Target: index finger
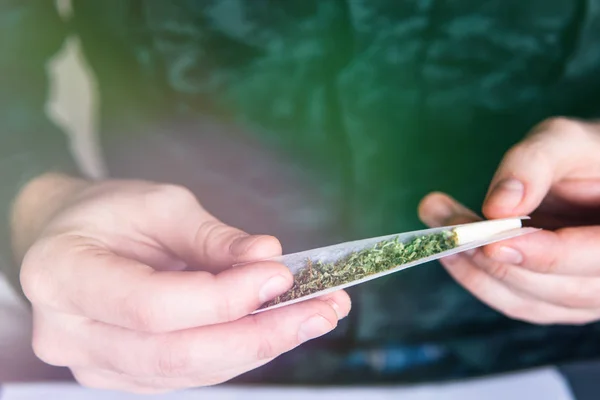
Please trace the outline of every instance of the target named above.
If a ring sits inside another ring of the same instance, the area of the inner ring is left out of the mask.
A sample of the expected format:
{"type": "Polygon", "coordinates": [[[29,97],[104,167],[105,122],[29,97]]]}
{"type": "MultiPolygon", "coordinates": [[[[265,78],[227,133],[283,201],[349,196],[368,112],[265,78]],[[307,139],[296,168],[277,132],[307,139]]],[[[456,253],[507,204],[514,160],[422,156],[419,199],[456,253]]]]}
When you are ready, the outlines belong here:
{"type": "Polygon", "coordinates": [[[86,333],[73,340],[86,340],[85,348],[71,359],[69,363],[84,367],[97,366],[135,376],[148,376],[194,380],[196,385],[205,385],[206,381],[198,383],[198,379],[213,379],[218,376],[230,378],[229,374],[236,375],[271,360],[303,343],[330,332],[350,310],[350,300],[346,292],[335,292],[321,299],[315,299],[255,315],[251,315],[230,323],[161,334],[142,334],[101,324],[90,324],[85,327],[86,333]]]}
{"type": "Polygon", "coordinates": [[[555,231],[542,231],[486,246],[483,250],[485,255],[497,261],[526,268],[536,272],[576,276],[600,276],[600,266],[597,261],[600,257],[600,226],[589,227],[566,228],[555,231]]]}
{"type": "Polygon", "coordinates": [[[293,284],[292,274],[284,265],[273,262],[260,262],[227,270],[216,275],[201,271],[155,271],[150,267],[131,259],[121,257],[82,238],[68,238],[48,246],[40,245],[28,254],[23,265],[22,275],[23,289],[31,301],[63,312],[84,316],[90,319],[135,330],[153,332],[165,332],[232,321],[249,314],[265,302],[287,291],[293,284]]]}

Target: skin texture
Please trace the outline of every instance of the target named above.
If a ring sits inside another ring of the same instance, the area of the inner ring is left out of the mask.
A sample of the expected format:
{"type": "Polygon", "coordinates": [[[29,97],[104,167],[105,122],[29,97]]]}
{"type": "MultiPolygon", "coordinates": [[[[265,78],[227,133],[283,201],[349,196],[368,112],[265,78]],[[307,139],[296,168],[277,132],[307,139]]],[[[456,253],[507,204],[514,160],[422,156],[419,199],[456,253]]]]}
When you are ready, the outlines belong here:
{"type": "Polygon", "coordinates": [[[289,289],[293,278],[285,266],[274,262],[257,262],[233,268],[236,263],[256,261],[281,254],[280,242],[272,236],[250,235],[222,223],[207,212],[189,191],[181,187],[142,181],[109,181],[92,183],[49,173],[29,183],[17,198],[12,215],[14,250],[22,264],[20,277],[23,291],[32,304],[34,329],[32,346],[37,356],[48,364],[68,367],[83,386],[140,393],[152,393],[217,384],[260,366],[303,343],[331,331],[350,310],[350,301],[346,293],[341,292],[293,306],[254,315],[248,315],[262,304],[289,289]]]}
{"type": "MultiPolygon", "coordinates": [[[[537,324],[584,324],[596,321],[600,318],[600,269],[599,263],[600,217],[600,124],[557,118],[542,122],[522,141],[507,152],[492,181],[482,211],[485,218],[500,218],[527,215],[532,215],[532,225],[546,229],[533,234],[493,244],[469,253],[440,260],[452,277],[486,304],[512,318],[537,324]]],[[[433,193],[424,198],[419,208],[420,218],[430,226],[476,221],[481,218],[444,193],[433,193]]]]}

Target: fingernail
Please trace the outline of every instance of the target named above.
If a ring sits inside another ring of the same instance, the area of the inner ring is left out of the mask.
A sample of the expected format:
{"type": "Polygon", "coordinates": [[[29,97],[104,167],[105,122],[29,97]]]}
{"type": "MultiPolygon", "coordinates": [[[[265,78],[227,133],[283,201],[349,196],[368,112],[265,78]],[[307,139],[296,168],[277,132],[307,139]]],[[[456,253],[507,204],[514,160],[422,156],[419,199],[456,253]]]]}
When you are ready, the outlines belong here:
{"type": "Polygon", "coordinates": [[[247,235],[238,238],[233,241],[230,246],[230,252],[233,256],[238,257],[244,255],[259,237],[247,235]]]}
{"type": "Polygon", "coordinates": [[[524,186],[522,182],[513,178],[500,181],[493,190],[490,197],[489,201],[494,203],[494,206],[506,209],[512,209],[518,206],[522,201],[524,193],[524,186]]]}
{"type": "Polygon", "coordinates": [[[501,247],[492,255],[492,259],[499,262],[509,264],[515,265],[519,265],[523,262],[523,258],[522,254],[518,251],[512,248],[508,247],[501,247]]]}
{"type": "Polygon", "coordinates": [[[264,303],[271,300],[277,296],[283,293],[288,290],[289,286],[289,280],[279,274],[269,279],[261,288],[259,292],[259,299],[261,303],[264,303]]]}
{"type": "Polygon", "coordinates": [[[330,322],[327,319],[320,315],[315,315],[307,320],[301,324],[298,334],[298,340],[302,343],[313,339],[321,336],[329,332],[334,328],[330,322]]]}
{"type": "Polygon", "coordinates": [[[335,312],[338,319],[339,321],[347,316],[347,313],[342,313],[341,310],[340,306],[332,299],[327,299],[326,302],[332,307],[335,312]]]}

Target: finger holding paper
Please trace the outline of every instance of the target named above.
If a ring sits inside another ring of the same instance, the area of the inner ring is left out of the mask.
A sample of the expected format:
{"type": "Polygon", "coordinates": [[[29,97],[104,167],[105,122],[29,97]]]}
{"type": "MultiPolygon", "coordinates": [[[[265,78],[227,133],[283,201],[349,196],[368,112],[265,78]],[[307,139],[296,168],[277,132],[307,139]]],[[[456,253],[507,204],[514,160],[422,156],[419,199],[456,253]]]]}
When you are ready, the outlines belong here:
{"type": "MultiPolygon", "coordinates": [[[[600,320],[600,305],[595,296],[600,288],[600,266],[596,261],[600,255],[600,228],[597,224],[600,201],[600,166],[597,155],[600,150],[600,128],[599,124],[561,119],[553,119],[540,124],[526,139],[508,151],[492,181],[482,211],[487,218],[504,218],[523,214],[532,215],[532,221],[536,226],[553,228],[483,247],[470,258],[460,263],[441,260],[457,281],[493,308],[506,310],[500,286],[532,302],[558,307],[562,310],[547,314],[540,320],[540,311],[533,307],[520,309],[519,313],[504,312],[509,316],[535,323],[578,324],[600,320]],[[472,283],[492,279],[495,289],[472,283]],[[485,279],[474,278],[483,274],[487,275],[485,279]]],[[[424,199],[420,208],[421,219],[429,225],[442,224],[449,220],[476,217],[450,197],[434,193],[424,199]]]]}

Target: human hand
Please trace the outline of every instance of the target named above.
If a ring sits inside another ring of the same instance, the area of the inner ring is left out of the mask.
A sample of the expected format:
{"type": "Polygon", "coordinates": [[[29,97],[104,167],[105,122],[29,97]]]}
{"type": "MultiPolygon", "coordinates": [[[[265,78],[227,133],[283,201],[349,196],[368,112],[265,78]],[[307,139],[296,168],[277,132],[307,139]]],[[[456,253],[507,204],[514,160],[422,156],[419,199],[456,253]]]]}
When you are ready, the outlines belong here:
{"type": "Polygon", "coordinates": [[[280,242],[270,236],[252,236],[222,223],[203,209],[192,194],[181,187],[137,181],[112,181],[90,184],[60,176],[50,176],[31,183],[17,199],[13,220],[16,253],[24,256],[21,272],[22,287],[33,308],[33,348],[39,358],[52,365],[69,367],[78,381],[88,387],[136,392],[159,392],[220,383],[264,364],[304,342],[331,331],[350,310],[350,300],[343,291],[323,298],[249,316],[261,304],[290,289],[293,279],[287,267],[275,262],[258,262],[234,268],[233,264],[263,259],[281,254],[280,242]]]}
{"type": "MultiPolygon", "coordinates": [[[[532,226],[549,229],[490,245],[477,250],[442,259],[441,263],[455,279],[484,303],[512,318],[538,324],[586,324],[600,319],[600,214],[600,124],[559,118],[549,120],[537,126],[528,137],[507,152],[494,177],[483,206],[483,215],[489,219],[532,215],[532,226]]],[[[420,218],[430,226],[450,225],[478,220],[478,216],[445,194],[433,193],[423,199],[419,209],[420,218]]]]}

